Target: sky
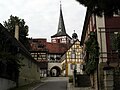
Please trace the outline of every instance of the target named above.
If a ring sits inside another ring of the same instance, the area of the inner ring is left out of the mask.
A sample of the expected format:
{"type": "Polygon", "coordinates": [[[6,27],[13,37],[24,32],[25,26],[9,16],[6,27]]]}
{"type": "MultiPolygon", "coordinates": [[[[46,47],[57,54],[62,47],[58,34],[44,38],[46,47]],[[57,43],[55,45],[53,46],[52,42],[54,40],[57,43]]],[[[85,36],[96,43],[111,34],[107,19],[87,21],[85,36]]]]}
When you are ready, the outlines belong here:
{"type": "MultiPolygon", "coordinates": [[[[3,21],[8,20],[10,17],[10,15],[17,16],[25,21],[29,28],[29,33],[28,31],[29,36],[27,37],[38,38],[46,38],[49,43],[51,39],[51,36],[57,33],[59,17],[60,13],[60,0],[1,0],[0,3],[0,13],[1,11],[0,18],[0,23],[4,24],[3,23],[3,21]]],[[[86,8],[78,3],[76,0],[61,0],[63,16],[64,20],[64,22],[67,34],[72,37],[73,32],[74,34],[74,29],[78,36],[79,41],[80,40],[83,27],[86,12],[86,8]]]]}

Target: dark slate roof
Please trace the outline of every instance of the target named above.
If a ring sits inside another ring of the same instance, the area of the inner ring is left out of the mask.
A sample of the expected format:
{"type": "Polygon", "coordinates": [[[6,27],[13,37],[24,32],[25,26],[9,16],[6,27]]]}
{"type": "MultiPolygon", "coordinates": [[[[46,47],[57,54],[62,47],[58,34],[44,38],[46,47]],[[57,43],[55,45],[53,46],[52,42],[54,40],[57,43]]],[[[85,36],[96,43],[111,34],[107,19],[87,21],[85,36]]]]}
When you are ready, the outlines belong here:
{"type": "Polygon", "coordinates": [[[58,33],[52,36],[51,37],[51,38],[56,37],[65,36],[69,36],[67,37],[72,38],[66,33],[67,34],[63,33],[58,33]]]}
{"type": "Polygon", "coordinates": [[[56,34],[50,37],[52,38],[53,37],[66,36],[70,37],[66,32],[64,21],[61,7],[60,8],[60,14],[58,26],[58,30],[56,34]]]}

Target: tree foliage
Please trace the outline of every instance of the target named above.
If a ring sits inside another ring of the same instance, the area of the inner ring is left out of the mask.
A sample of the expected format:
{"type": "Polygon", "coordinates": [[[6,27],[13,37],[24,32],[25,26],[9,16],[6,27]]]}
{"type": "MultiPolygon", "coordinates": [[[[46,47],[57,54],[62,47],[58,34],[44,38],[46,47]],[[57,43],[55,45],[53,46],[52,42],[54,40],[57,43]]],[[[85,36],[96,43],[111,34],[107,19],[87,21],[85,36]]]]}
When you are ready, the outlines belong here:
{"type": "Polygon", "coordinates": [[[120,9],[120,0],[77,0],[78,2],[88,8],[91,12],[96,14],[100,16],[102,16],[103,12],[104,12],[104,14],[108,16],[112,16],[114,14],[118,14],[118,12],[120,9]]]}
{"type": "Polygon", "coordinates": [[[22,44],[28,49],[29,49],[29,44],[27,36],[28,36],[28,27],[29,26],[25,25],[25,23],[24,19],[20,19],[20,18],[16,16],[12,16],[12,15],[9,17],[11,18],[6,21],[4,21],[4,25],[6,29],[7,28],[12,35],[14,36],[15,32],[15,25],[18,24],[19,26],[19,39],[22,44]]]}
{"type": "Polygon", "coordinates": [[[86,62],[85,71],[88,75],[89,74],[97,68],[99,54],[99,50],[98,43],[96,39],[95,32],[90,32],[90,36],[88,40],[85,42],[85,47],[86,45],[85,49],[87,54],[87,58],[86,62]]]}

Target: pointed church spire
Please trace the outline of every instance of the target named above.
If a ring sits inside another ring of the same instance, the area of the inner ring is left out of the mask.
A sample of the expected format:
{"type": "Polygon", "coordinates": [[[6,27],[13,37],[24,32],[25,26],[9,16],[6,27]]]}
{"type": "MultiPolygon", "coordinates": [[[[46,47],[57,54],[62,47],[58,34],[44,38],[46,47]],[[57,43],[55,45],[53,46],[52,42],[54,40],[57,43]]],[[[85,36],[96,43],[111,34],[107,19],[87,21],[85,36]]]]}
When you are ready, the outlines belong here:
{"type": "Polygon", "coordinates": [[[57,33],[63,34],[67,34],[66,33],[64,22],[62,11],[62,5],[60,0],[60,14],[59,18],[58,29],[57,33]]]}
{"type": "Polygon", "coordinates": [[[58,29],[56,34],[52,36],[51,37],[51,42],[56,43],[70,43],[71,39],[71,38],[66,32],[64,21],[62,11],[62,5],[60,0],[60,13],[58,25],[58,29]],[[58,37],[60,38],[55,38],[58,37]],[[64,36],[66,37],[63,37],[64,36]]]}
{"type": "Polygon", "coordinates": [[[61,6],[61,0],[60,1],[60,10],[61,8],[62,4],[61,6]]]}

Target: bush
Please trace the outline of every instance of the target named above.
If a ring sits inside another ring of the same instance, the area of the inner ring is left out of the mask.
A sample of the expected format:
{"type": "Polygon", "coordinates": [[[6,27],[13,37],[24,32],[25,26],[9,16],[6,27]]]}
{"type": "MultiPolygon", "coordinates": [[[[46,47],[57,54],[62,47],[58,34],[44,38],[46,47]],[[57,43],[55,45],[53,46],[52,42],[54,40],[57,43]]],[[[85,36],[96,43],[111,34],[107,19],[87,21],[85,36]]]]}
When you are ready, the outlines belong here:
{"type": "Polygon", "coordinates": [[[72,83],[73,81],[73,76],[69,76],[69,83],[72,83]]]}

